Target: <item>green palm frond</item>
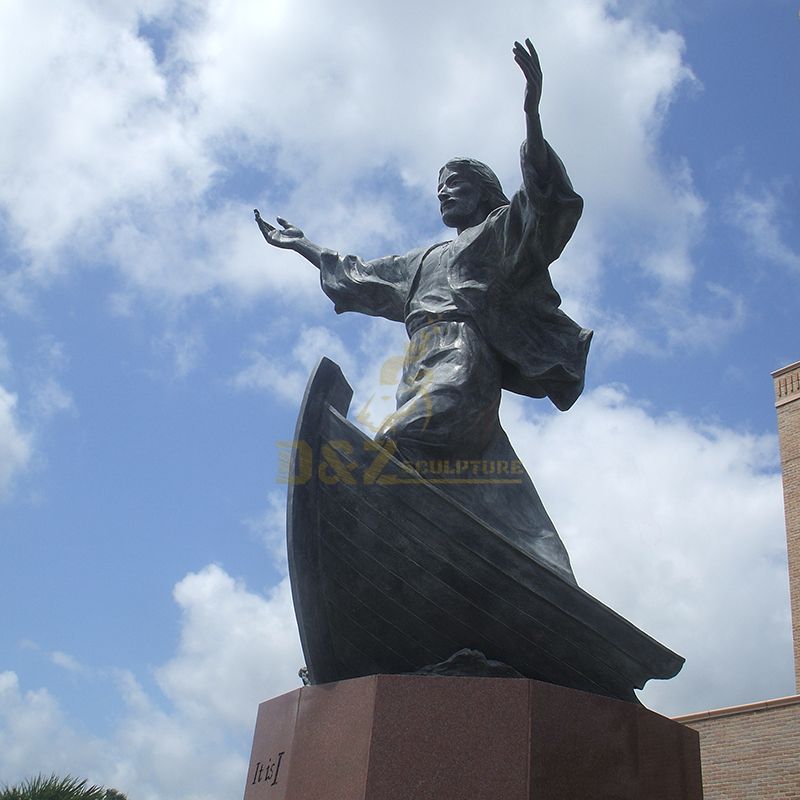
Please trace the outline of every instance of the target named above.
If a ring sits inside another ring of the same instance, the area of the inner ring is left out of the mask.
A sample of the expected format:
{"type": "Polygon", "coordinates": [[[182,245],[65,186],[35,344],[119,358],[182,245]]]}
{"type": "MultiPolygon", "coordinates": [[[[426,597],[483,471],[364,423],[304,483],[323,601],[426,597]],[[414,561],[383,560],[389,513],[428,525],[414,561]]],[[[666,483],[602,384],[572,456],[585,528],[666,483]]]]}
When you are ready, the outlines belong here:
{"type": "Polygon", "coordinates": [[[47,777],[40,775],[14,786],[5,786],[0,792],[0,800],[127,800],[126,796],[113,789],[107,789],[94,785],[87,785],[88,781],[75,778],[68,776],[61,778],[55,775],[47,777]]]}

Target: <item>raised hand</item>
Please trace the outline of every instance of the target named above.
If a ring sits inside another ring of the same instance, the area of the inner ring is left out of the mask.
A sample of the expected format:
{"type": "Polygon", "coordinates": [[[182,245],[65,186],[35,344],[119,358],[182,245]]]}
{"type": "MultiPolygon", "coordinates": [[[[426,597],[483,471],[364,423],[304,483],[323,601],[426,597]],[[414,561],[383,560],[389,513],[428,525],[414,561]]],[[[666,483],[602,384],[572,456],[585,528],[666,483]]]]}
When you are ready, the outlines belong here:
{"type": "Polygon", "coordinates": [[[298,244],[305,240],[305,236],[302,230],[280,217],[276,218],[278,223],[282,226],[283,230],[279,230],[272,225],[263,220],[257,208],[254,212],[256,221],[264,237],[269,244],[282,248],[289,249],[298,249],[298,244]]]}
{"type": "Polygon", "coordinates": [[[537,114],[542,91],[542,72],[536,51],[530,40],[526,38],[524,46],[518,42],[514,43],[513,51],[515,61],[520,67],[526,79],[525,112],[537,114]]]}

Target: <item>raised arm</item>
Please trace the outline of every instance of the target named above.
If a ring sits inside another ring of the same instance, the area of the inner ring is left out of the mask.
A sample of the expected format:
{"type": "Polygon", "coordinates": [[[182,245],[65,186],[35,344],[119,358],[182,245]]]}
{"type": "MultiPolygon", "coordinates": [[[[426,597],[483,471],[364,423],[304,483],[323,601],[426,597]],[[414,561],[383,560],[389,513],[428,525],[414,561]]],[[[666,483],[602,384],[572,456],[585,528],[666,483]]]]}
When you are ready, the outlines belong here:
{"type": "Polygon", "coordinates": [[[546,173],[548,165],[548,152],[543,135],[539,113],[539,106],[542,90],[542,73],[538,56],[530,40],[526,38],[525,45],[515,42],[513,50],[515,61],[520,67],[526,79],[526,86],[524,106],[526,117],[526,128],[527,156],[538,175],[542,176],[546,173]]]}
{"type": "Polygon", "coordinates": [[[256,221],[266,241],[270,244],[280,248],[293,250],[305,258],[319,269],[321,265],[321,256],[325,249],[306,238],[302,230],[280,217],[275,218],[284,230],[279,230],[262,219],[258,209],[254,209],[254,213],[256,221]]]}

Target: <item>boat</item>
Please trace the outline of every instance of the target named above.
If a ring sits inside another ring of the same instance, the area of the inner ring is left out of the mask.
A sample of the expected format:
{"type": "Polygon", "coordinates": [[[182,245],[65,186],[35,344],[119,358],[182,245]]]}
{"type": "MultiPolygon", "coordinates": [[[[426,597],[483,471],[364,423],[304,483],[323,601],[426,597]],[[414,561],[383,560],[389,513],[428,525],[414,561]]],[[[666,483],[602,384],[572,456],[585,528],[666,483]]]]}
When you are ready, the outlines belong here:
{"type": "Polygon", "coordinates": [[[299,416],[288,472],[287,544],[290,580],[309,684],[321,684],[374,674],[411,674],[445,662],[461,650],[475,651],[525,677],[638,703],[635,691],[650,679],[670,679],[681,669],[684,659],[539,561],[448,496],[443,487],[372,440],[346,418],[353,392],[336,363],[323,357],[310,378],[299,416]]]}

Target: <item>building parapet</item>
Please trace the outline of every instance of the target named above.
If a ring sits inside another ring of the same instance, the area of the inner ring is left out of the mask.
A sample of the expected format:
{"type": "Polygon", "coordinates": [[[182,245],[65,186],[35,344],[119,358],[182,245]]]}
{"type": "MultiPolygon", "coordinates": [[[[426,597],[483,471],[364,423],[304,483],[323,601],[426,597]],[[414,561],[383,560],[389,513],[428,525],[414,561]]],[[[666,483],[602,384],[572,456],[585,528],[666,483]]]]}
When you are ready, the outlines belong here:
{"type": "Polygon", "coordinates": [[[789,696],[740,705],[699,712],[673,717],[674,721],[685,724],[722,717],[732,716],[770,710],[775,708],[796,705],[800,706],[800,695],[789,696]]]}
{"type": "Polygon", "coordinates": [[[800,398],[800,361],[784,367],[772,373],[775,391],[775,403],[776,407],[800,398]]]}

